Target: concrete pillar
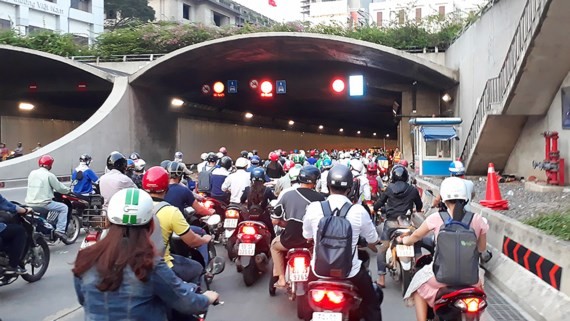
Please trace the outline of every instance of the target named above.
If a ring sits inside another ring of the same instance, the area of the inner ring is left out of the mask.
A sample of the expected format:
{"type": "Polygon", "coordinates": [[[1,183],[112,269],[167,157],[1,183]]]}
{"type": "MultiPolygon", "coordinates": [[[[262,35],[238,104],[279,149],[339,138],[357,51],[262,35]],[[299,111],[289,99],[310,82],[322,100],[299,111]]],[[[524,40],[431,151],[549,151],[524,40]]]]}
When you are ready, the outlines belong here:
{"type": "MultiPolygon", "coordinates": [[[[431,115],[439,116],[439,107],[440,93],[434,90],[422,87],[418,85],[416,96],[416,114],[411,113],[413,105],[412,100],[413,96],[411,86],[409,89],[402,92],[402,115],[408,116],[413,115],[428,117],[433,116],[431,115]]],[[[412,142],[410,134],[411,128],[409,124],[410,117],[403,117],[399,125],[398,136],[399,146],[403,154],[403,158],[409,161],[413,160],[412,149],[412,142]]]]}

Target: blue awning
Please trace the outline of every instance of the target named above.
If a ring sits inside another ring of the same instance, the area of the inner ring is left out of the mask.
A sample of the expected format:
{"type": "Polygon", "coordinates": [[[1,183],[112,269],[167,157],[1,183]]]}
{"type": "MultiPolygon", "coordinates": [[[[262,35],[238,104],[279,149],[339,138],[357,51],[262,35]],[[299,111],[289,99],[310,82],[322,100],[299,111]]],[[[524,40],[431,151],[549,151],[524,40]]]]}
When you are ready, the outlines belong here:
{"type": "Polygon", "coordinates": [[[456,138],[457,134],[455,128],[451,126],[423,126],[420,130],[423,136],[425,141],[447,141],[456,138]]]}

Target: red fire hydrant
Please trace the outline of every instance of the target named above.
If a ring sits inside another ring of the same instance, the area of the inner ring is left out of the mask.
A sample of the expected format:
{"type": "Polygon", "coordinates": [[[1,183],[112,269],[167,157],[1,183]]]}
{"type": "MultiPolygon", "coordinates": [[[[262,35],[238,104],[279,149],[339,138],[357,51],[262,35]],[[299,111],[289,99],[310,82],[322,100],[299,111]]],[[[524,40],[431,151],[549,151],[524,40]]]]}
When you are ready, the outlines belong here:
{"type": "Polygon", "coordinates": [[[546,171],[547,180],[547,184],[552,185],[558,185],[563,186],[565,181],[564,178],[565,174],[564,169],[564,159],[560,157],[560,152],[558,149],[558,140],[559,136],[558,132],[548,132],[548,131],[541,134],[545,137],[545,158],[543,162],[539,162],[533,161],[533,167],[541,169],[546,171]]]}

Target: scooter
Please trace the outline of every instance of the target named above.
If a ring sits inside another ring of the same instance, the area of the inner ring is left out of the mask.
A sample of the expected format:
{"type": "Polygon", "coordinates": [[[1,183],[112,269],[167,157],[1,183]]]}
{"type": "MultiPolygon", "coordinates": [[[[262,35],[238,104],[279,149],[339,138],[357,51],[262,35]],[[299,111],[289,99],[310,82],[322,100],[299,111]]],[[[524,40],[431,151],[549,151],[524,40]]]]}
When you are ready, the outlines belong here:
{"type": "MultiPolygon", "coordinates": [[[[77,197],[71,194],[61,194],[56,192],[54,195],[54,201],[64,203],[68,207],[68,211],[66,227],[66,233],[67,239],[61,239],[62,242],[67,245],[74,244],[78,237],[81,227],[81,220],[77,213],[74,214],[72,200],[75,200],[77,197]]],[[[58,213],[54,211],[49,211],[43,207],[31,206],[32,209],[39,214],[39,216],[47,220],[48,223],[55,229],[58,219],[58,213]]],[[[53,243],[60,239],[55,233],[44,234],[46,241],[53,243]]]]}
{"type": "Polygon", "coordinates": [[[226,209],[224,215],[225,217],[223,221],[223,228],[224,232],[221,235],[221,242],[226,248],[228,252],[228,256],[232,259],[234,258],[229,254],[233,251],[229,245],[228,241],[235,231],[237,227],[241,217],[242,208],[240,204],[230,203],[226,209]]]}
{"type": "Polygon", "coordinates": [[[415,250],[414,246],[408,246],[396,243],[396,238],[401,235],[410,235],[415,229],[411,222],[411,211],[408,211],[405,216],[398,217],[399,227],[389,230],[390,240],[390,246],[386,253],[387,270],[396,282],[400,282],[401,284],[402,296],[404,296],[411,281],[414,265],[415,250]]]}
{"type": "MultiPolygon", "coordinates": [[[[308,279],[310,271],[311,250],[306,248],[293,248],[288,251],[287,256],[287,260],[285,274],[287,285],[287,292],[290,300],[296,300],[297,308],[297,317],[301,319],[309,312],[308,301],[306,297],[308,284],[308,279]]],[[[270,285],[273,289],[273,296],[275,293],[274,282],[270,285]]],[[[270,287],[270,295],[272,291],[270,287]]]]}

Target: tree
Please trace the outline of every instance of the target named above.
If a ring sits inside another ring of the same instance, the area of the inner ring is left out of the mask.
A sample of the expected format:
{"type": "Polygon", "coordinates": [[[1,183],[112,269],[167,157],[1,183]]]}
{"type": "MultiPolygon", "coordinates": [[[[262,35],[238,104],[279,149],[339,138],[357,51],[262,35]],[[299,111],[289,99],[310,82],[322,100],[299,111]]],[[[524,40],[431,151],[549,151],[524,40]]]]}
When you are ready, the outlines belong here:
{"type": "Polygon", "coordinates": [[[148,0],[107,0],[105,3],[105,11],[107,15],[106,25],[113,30],[116,28],[127,25],[134,21],[147,22],[155,20],[155,12],[153,8],[148,5],[148,0]]]}

